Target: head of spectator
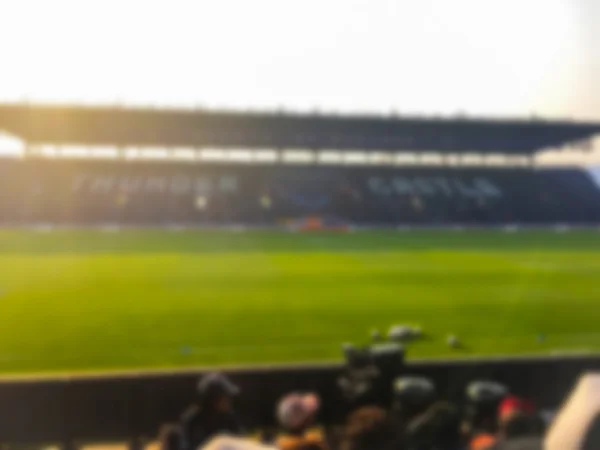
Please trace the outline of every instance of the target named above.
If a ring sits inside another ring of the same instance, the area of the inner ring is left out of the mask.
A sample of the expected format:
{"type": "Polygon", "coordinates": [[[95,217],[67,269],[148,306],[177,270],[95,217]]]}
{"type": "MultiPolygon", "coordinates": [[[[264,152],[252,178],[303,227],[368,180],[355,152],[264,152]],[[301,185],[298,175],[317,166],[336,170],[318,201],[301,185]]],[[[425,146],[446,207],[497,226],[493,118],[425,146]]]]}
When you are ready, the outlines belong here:
{"type": "Polygon", "coordinates": [[[483,450],[509,447],[514,446],[518,448],[523,445],[531,445],[531,438],[542,436],[543,430],[543,422],[540,417],[536,414],[536,409],[532,402],[512,395],[503,398],[499,403],[497,410],[497,429],[496,433],[491,433],[489,429],[483,431],[479,434],[475,434],[471,440],[471,450],[483,450]]]}
{"type": "Polygon", "coordinates": [[[457,409],[453,406],[445,402],[437,402],[430,407],[423,413],[411,421],[408,425],[406,431],[407,442],[410,448],[427,450],[431,449],[442,450],[453,450],[459,447],[461,439],[460,430],[460,415],[457,409]]]}
{"type": "Polygon", "coordinates": [[[318,396],[312,393],[306,394],[292,393],[285,396],[279,403],[277,407],[277,418],[281,427],[285,432],[293,434],[302,434],[313,425],[320,407],[320,400],[318,396]]]}
{"type": "Polygon", "coordinates": [[[395,418],[399,426],[404,427],[414,418],[423,413],[433,402],[435,398],[435,386],[431,380],[425,377],[411,376],[406,376],[395,379],[393,387],[393,396],[394,394],[392,409],[395,418]]]}
{"type": "Polygon", "coordinates": [[[386,411],[378,407],[372,406],[370,407],[364,407],[352,413],[348,418],[339,446],[340,450],[399,450],[401,441],[401,434],[386,411]]]}
{"type": "MultiPolygon", "coordinates": [[[[479,380],[470,383],[467,387],[466,392],[466,407],[464,413],[464,419],[461,427],[461,431],[464,437],[467,438],[485,435],[494,435],[497,429],[497,415],[498,407],[501,402],[508,394],[508,388],[504,385],[493,381],[479,380]]],[[[477,439],[483,442],[485,440],[477,439]]]]}
{"type": "Polygon", "coordinates": [[[282,398],[277,407],[276,415],[283,432],[276,440],[276,445],[279,450],[307,450],[318,449],[322,450],[327,448],[326,440],[321,430],[313,427],[320,407],[320,399],[316,394],[310,393],[306,394],[296,393],[291,393],[282,398]]]}
{"type": "Polygon", "coordinates": [[[223,374],[215,372],[207,374],[199,380],[197,387],[198,401],[204,409],[218,413],[224,413],[232,410],[232,401],[234,397],[238,395],[240,391],[238,387],[233,383],[223,374]]]}
{"type": "Polygon", "coordinates": [[[543,420],[538,416],[533,402],[514,396],[507,396],[500,404],[498,410],[498,437],[502,440],[508,440],[542,435],[544,430],[543,420]]]}
{"type": "Polygon", "coordinates": [[[195,449],[214,436],[221,434],[237,435],[241,433],[242,427],[233,409],[233,398],[239,394],[239,388],[224,375],[219,373],[212,373],[202,377],[197,386],[197,402],[185,411],[181,421],[184,445],[184,449],[195,449]]]}
{"type": "Polygon", "coordinates": [[[533,415],[535,412],[535,407],[532,402],[518,397],[513,395],[511,395],[503,399],[499,405],[498,410],[498,418],[500,423],[506,420],[510,419],[511,416],[519,414],[529,416],[533,415]]]}

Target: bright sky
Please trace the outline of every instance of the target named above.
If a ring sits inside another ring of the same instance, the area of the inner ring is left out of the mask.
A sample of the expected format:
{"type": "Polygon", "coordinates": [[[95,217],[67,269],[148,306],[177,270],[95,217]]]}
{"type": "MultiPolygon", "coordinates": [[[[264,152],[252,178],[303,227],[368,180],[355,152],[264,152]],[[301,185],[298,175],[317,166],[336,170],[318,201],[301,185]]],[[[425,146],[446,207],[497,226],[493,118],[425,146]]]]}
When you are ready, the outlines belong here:
{"type": "Polygon", "coordinates": [[[600,22],[600,0],[154,0],[106,0],[95,2],[76,0],[21,0],[0,2],[0,100],[18,100],[85,103],[158,104],[236,108],[283,108],[303,110],[418,113],[423,114],[470,114],[563,117],[600,120],[600,33],[593,28],[600,22]]]}

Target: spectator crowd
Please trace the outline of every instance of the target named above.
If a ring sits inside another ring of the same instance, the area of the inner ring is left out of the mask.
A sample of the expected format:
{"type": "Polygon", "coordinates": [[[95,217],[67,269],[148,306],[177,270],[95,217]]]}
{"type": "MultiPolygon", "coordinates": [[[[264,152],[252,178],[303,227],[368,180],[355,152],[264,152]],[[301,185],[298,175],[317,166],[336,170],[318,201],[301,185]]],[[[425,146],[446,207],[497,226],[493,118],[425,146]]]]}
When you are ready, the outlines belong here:
{"type": "Polygon", "coordinates": [[[507,387],[498,383],[483,381],[471,383],[466,390],[464,402],[458,405],[437,399],[434,385],[428,379],[419,377],[402,377],[394,381],[392,402],[388,408],[378,404],[360,404],[350,411],[344,423],[322,426],[319,422],[321,400],[316,393],[293,392],[286,395],[274,406],[274,416],[278,422],[275,429],[248,430],[234,408],[236,397],[242,394],[240,389],[222,373],[212,373],[203,377],[198,384],[197,399],[182,415],[178,423],[164,426],[160,433],[160,444],[163,450],[532,450],[536,449],[559,450],[600,449],[600,376],[588,375],[583,377],[563,407],[558,411],[541,410],[529,400],[511,394],[507,387]]]}

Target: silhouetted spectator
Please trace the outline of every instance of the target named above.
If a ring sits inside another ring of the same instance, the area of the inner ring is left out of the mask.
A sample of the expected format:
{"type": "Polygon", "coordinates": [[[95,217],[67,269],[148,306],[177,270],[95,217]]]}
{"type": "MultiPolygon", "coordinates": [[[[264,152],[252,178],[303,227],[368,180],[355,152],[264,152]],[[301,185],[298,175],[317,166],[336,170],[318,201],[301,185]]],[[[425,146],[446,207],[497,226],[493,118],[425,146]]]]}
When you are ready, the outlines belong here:
{"type": "Polygon", "coordinates": [[[505,386],[496,382],[483,380],[479,380],[470,383],[467,387],[466,392],[466,407],[464,413],[464,418],[461,428],[461,432],[464,438],[469,439],[474,438],[476,445],[472,448],[479,448],[489,444],[490,440],[495,440],[498,424],[498,409],[501,402],[508,394],[508,388],[505,386]]]}
{"type": "Polygon", "coordinates": [[[182,416],[182,425],[184,449],[193,450],[202,445],[211,438],[219,434],[238,435],[242,432],[241,424],[233,410],[232,400],[239,392],[239,388],[220,373],[211,373],[202,378],[199,382],[197,390],[198,397],[196,403],[188,408],[182,416]]]}
{"type": "Polygon", "coordinates": [[[378,407],[372,406],[370,407],[364,407],[352,413],[348,418],[339,447],[340,450],[397,450],[401,449],[401,434],[386,411],[378,407]]]}
{"type": "Polygon", "coordinates": [[[160,429],[159,436],[160,450],[182,450],[184,445],[183,440],[183,436],[181,427],[177,425],[165,425],[160,429]]]}
{"type": "Polygon", "coordinates": [[[455,450],[459,448],[460,444],[460,415],[455,407],[445,402],[438,402],[434,404],[425,412],[411,421],[408,425],[406,431],[406,436],[407,448],[411,450],[455,450]]]}
{"type": "Polygon", "coordinates": [[[537,415],[533,404],[526,400],[513,396],[507,396],[500,404],[498,408],[498,431],[495,436],[487,434],[480,435],[474,438],[471,444],[471,450],[479,450],[520,449],[539,448],[541,441],[540,437],[543,433],[544,428],[542,419],[537,415]]]}
{"type": "Polygon", "coordinates": [[[415,376],[406,376],[395,379],[393,387],[393,400],[392,409],[393,415],[398,427],[404,429],[410,421],[427,410],[432,404],[436,396],[435,386],[431,380],[425,377],[415,376]]]}

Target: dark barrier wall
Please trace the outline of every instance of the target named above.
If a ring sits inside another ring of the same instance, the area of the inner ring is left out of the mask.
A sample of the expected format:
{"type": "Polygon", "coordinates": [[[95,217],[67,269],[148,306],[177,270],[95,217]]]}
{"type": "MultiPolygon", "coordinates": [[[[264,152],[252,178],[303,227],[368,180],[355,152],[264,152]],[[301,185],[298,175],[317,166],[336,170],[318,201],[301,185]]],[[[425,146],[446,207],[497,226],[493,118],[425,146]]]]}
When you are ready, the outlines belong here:
{"type": "MultiPolygon", "coordinates": [[[[0,385],[0,437],[3,442],[52,442],[73,445],[86,442],[141,440],[154,437],[160,425],[176,419],[192,398],[200,370],[177,373],[164,373],[98,377],[66,378],[39,380],[3,381],[0,385]]],[[[494,380],[506,383],[514,393],[532,398],[540,407],[553,408],[559,405],[582,373],[600,370],[600,356],[586,357],[432,362],[417,362],[406,364],[405,373],[425,375],[435,380],[440,398],[461,401],[466,383],[478,379],[494,380]]],[[[244,389],[237,406],[248,427],[273,425],[274,406],[283,393],[300,390],[315,390],[322,396],[324,406],[321,419],[327,423],[339,422],[347,412],[347,407],[338,394],[336,379],[342,370],[342,366],[316,366],[283,368],[236,370],[227,372],[244,389]]]]}
{"type": "Polygon", "coordinates": [[[488,225],[508,223],[540,224],[561,222],[586,224],[600,222],[600,191],[584,171],[572,169],[554,170],[467,168],[330,167],[316,166],[197,164],[158,162],[23,160],[0,160],[0,225],[49,224],[85,225],[92,224],[171,225],[274,224],[286,219],[318,216],[337,224],[419,224],[438,225],[458,223],[488,225]]]}

